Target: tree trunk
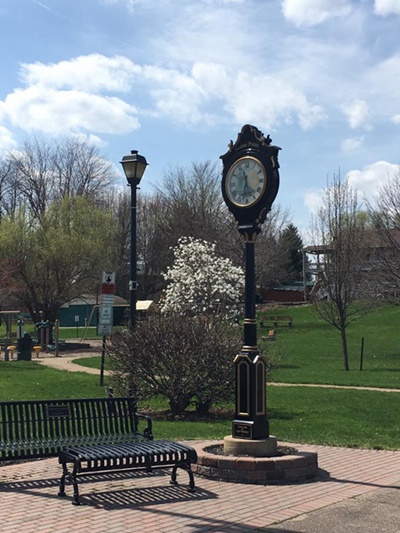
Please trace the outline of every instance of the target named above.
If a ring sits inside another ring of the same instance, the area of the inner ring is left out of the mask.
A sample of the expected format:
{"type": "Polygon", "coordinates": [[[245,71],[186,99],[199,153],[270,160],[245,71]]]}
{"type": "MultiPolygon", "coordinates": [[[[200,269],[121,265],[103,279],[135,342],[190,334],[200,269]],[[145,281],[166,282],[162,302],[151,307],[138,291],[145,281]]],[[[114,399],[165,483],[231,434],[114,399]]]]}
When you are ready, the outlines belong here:
{"type": "Polygon", "coordinates": [[[349,371],[349,370],[348,347],[347,346],[346,326],[342,324],[341,327],[341,331],[342,347],[343,355],[344,369],[345,371],[349,371]]]}

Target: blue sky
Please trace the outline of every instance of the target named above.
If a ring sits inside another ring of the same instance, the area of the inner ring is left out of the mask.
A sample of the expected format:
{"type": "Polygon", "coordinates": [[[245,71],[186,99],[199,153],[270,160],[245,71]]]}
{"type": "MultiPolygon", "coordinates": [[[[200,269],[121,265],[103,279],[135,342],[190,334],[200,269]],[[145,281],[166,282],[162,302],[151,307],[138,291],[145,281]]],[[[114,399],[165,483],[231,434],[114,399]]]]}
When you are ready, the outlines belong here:
{"type": "Polygon", "coordinates": [[[103,153],[119,167],[120,158],[136,148],[150,163],[142,183],[142,190],[149,191],[161,183],[163,172],[171,166],[209,160],[219,163],[219,156],[225,153],[230,139],[235,140],[244,123],[254,124],[280,146],[281,184],[276,203],[291,210],[293,222],[301,228],[306,228],[312,211],[317,208],[327,177],[340,170],[361,193],[371,198],[379,185],[399,171],[400,97],[400,0],[80,0],[0,0],[1,65],[0,84],[0,157],[12,150],[30,133],[42,136],[81,135],[98,143],[103,153]]]}

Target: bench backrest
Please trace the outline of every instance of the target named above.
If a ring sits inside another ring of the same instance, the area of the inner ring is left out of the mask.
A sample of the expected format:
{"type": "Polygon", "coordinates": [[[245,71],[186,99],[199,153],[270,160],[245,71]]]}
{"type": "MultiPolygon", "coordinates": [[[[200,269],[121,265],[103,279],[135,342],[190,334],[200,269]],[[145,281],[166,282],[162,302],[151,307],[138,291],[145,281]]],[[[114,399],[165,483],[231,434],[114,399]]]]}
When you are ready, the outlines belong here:
{"type": "Polygon", "coordinates": [[[135,400],[131,397],[114,398],[78,399],[0,402],[0,458],[15,458],[56,455],[61,448],[72,442],[74,438],[93,437],[101,438],[133,434],[137,432],[138,426],[135,400]],[[15,449],[10,451],[11,443],[15,443],[15,449]]]}

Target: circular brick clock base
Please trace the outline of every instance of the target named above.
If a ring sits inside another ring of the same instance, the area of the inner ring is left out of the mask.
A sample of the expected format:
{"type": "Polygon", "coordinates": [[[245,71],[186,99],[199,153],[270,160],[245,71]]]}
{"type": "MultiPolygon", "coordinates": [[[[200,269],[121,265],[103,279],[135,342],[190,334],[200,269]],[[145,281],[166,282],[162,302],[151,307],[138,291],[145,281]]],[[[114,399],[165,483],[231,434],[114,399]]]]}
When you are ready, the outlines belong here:
{"type": "Polygon", "coordinates": [[[278,455],[271,457],[256,457],[245,455],[229,455],[224,452],[224,443],[220,441],[201,443],[194,445],[198,455],[198,462],[191,468],[196,475],[210,479],[221,481],[254,484],[269,484],[283,482],[295,482],[308,480],[314,478],[318,472],[318,457],[316,452],[301,451],[278,445],[277,451],[278,455]]]}

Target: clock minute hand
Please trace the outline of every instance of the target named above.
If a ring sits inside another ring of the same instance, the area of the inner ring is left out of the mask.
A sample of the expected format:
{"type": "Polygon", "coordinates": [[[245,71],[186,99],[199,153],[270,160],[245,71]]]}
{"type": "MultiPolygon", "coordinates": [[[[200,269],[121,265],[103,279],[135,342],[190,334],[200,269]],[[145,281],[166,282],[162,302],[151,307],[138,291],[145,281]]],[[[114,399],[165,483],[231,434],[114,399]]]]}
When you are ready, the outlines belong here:
{"type": "Polygon", "coordinates": [[[245,173],[242,169],[242,175],[244,183],[243,188],[243,197],[244,197],[246,189],[250,189],[249,188],[247,180],[248,178],[246,172],[245,173]]]}

